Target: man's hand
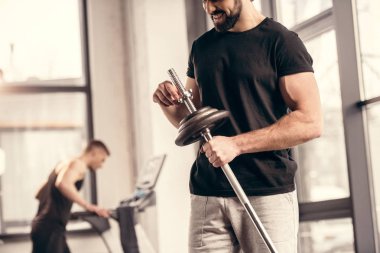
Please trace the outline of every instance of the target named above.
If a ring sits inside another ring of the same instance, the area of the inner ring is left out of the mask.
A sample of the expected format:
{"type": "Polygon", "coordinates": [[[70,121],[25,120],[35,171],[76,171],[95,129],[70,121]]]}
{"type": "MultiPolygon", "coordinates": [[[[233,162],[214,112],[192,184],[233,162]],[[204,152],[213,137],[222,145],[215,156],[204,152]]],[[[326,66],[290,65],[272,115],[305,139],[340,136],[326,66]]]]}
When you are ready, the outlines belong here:
{"type": "MultiPolygon", "coordinates": [[[[179,91],[176,86],[169,81],[165,81],[157,85],[156,89],[153,94],[153,102],[154,102],[160,105],[160,107],[169,121],[170,121],[172,125],[178,128],[180,122],[189,112],[185,105],[185,104],[179,102],[179,99],[182,98],[182,94],[179,91]]],[[[185,87],[187,91],[192,90],[192,100],[196,108],[200,107],[200,96],[198,88],[195,79],[191,78],[187,78],[185,87]]]]}
{"type": "Polygon", "coordinates": [[[162,105],[166,107],[179,104],[178,100],[182,97],[181,96],[178,90],[172,83],[168,81],[163,81],[165,82],[160,83],[157,88],[153,95],[153,101],[162,105]]]}
{"type": "Polygon", "coordinates": [[[240,154],[239,148],[233,140],[233,137],[215,136],[213,139],[203,145],[201,150],[204,152],[210,163],[215,167],[220,167],[230,162],[237,156],[240,154]]]}
{"type": "Polygon", "coordinates": [[[96,205],[91,204],[87,204],[85,208],[89,211],[92,212],[96,213],[97,215],[102,217],[107,218],[110,216],[110,211],[106,209],[100,207],[96,205]]]}

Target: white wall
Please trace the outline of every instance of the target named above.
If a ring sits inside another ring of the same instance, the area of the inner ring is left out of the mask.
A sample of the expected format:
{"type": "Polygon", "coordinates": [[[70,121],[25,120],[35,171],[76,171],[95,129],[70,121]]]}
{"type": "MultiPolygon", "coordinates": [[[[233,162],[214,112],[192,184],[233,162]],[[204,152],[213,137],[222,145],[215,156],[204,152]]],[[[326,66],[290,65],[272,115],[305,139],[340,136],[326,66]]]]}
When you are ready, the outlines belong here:
{"type": "Polygon", "coordinates": [[[89,32],[90,60],[91,79],[93,104],[94,130],[95,138],[103,139],[110,149],[111,156],[107,161],[103,169],[97,172],[98,199],[100,204],[106,207],[116,207],[121,199],[123,199],[130,195],[133,189],[134,173],[133,160],[134,158],[132,144],[132,121],[128,96],[128,92],[126,88],[124,28],[123,19],[120,0],[90,0],[88,4],[89,32]]]}
{"type": "Polygon", "coordinates": [[[106,1],[89,1],[90,21],[91,75],[92,73],[95,134],[109,143],[113,153],[106,170],[99,173],[98,182],[100,204],[113,205],[129,191],[134,180],[133,173],[133,164],[140,168],[151,155],[166,153],[168,156],[157,186],[157,205],[155,211],[143,215],[143,219],[150,221],[145,226],[153,245],[161,252],[169,253],[186,252],[189,211],[188,175],[195,153],[193,146],[182,148],[175,146],[174,142],[178,131],[168,123],[157,105],[152,102],[152,95],[158,83],[169,78],[166,71],[173,66],[184,82],[188,56],[186,30],[186,18],[184,1],[160,0],[142,0],[106,1]]]}
{"type": "Polygon", "coordinates": [[[157,218],[158,250],[162,253],[168,253],[187,252],[188,223],[190,208],[189,201],[188,178],[191,165],[195,157],[194,147],[190,146],[182,148],[175,146],[174,141],[177,135],[177,130],[167,122],[163,114],[157,105],[152,102],[152,95],[158,83],[164,80],[168,80],[167,70],[173,67],[184,82],[187,65],[188,51],[187,46],[185,0],[178,1],[168,0],[131,0],[125,2],[125,19],[127,31],[126,37],[129,68],[129,85],[133,90],[133,94],[136,135],[135,146],[140,160],[148,159],[149,155],[166,153],[168,156],[156,188],[157,198],[157,204],[156,208],[157,218]]]}
{"type": "MultiPolygon", "coordinates": [[[[151,102],[153,126],[153,143],[155,152],[164,152],[168,153],[168,160],[157,188],[157,204],[159,240],[160,252],[170,253],[187,252],[188,224],[190,207],[189,202],[188,177],[191,165],[194,159],[194,148],[190,147],[182,148],[175,146],[174,141],[177,135],[177,130],[171,125],[167,121],[163,121],[164,116],[159,107],[151,102]]],[[[168,80],[167,69],[173,67],[184,83],[188,56],[187,42],[186,17],[184,1],[161,0],[161,1],[150,0],[147,10],[147,28],[150,33],[150,38],[148,41],[148,47],[150,58],[149,64],[150,74],[150,79],[149,83],[153,93],[159,81],[168,80]]]]}

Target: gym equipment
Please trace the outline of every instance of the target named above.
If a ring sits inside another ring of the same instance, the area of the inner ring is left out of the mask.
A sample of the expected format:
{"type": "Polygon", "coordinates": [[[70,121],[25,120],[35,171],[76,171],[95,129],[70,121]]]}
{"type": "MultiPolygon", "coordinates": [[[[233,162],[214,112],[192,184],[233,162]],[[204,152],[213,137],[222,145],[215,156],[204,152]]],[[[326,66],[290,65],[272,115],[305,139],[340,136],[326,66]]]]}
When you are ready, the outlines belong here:
{"type": "Polygon", "coordinates": [[[224,123],[229,116],[229,112],[225,111],[218,110],[210,107],[205,107],[197,110],[187,116],[181,120],[179,130],[179,134],[175,141],[178,146],[184,146],[195,142],[202,138],[202,133],[204,129],[210,129],[214,128],[214,129],[224,123]]]}
{"type": "Polygon", "coordinates": [[[99,216],[94,213],[86,211],[81,211],[79,212],[75,212],[71,213],[70,220],[82,220],[88,222],[94,230],[98,233],[102,240],[106,248],[109,253],[112,253],[111,249],[109,245],[103,235],[104,232],[110,229],[110,224],[108,220],[108,219],[99,216]]]}
{"type": "MultiPolygon", "coordinates": [[[[117,221],[119,225],[121,245],[124,253],[139,253],[141,252],[138,241],[138,235],[135,230],[135,226],[137,223],[136,214],[143,211],[148,207],[155,204],[155,194],[154,189],[165,160],[167,155],[165,155],[154,156],[149,159],[146,165],[139,173],[136,185],[136,188],[132,196],[126,199],[122,200],[116,209],[112,209],[110,217],[117,221]]],[[[85,211],[71,213],[71,219],[80,219],[89,222],[94,230],[98,233],[105,245],[109,253],[112,253],[111,248],[106,239],[104,238],[103,233],[110,228],[109,220],[98,216],[94,213],[85,211]]]]}
{"type": "MultiPolygon", "coordinates": [[[[180,146],[186,145],[197,141],[202,138],[207,142],[213,139],[210,130],[210,129],[218,126],[228,117],[228,113],[224,111],[219,111],[210,107],[203,108],[199,110],[196,109],[192,101],[192,90],[186,90],[173,68],[168,70],[168,74],[174,85],[175,85],[182,96],[182,98],[178,101],[185,104],[190,113],[180,122],[179,133],[175,143],[180,146]]],[[[252,206],[248,198],[234,174],[229,164],[226,164],[221,167],[224,173],[241,203],[244,207],[251,220],[271,253],[278,253],[273,243],[260,220],[252,206]]]]}

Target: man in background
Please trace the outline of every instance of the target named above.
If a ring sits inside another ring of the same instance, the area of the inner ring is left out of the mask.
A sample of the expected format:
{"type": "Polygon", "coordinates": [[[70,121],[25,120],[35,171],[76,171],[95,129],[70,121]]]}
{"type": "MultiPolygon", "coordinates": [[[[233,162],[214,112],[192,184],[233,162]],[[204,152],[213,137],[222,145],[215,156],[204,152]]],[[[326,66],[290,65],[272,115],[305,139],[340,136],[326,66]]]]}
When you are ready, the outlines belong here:
{"type": "Polygon", "coordinates": [[[39,205],[37,213],[32,222],[31,238],[33,243],[32,253],[71,253],[66,241],[66,225],[70,217],[71,208],[73,201],[88,211],[93,212],[102,217],[109,217],[109,211],[96,205],[91,204],[81,197],[79,190],[81,189],[86,173],[88,169],[95,171],[101,167],[110,153],[108,149],[104,143],[98,140],[92,140],[83,151],[80,155],[69,160],[58,163],[49,176],[47,181],[37,192],[36,197],[39,201],[39,205]]]}

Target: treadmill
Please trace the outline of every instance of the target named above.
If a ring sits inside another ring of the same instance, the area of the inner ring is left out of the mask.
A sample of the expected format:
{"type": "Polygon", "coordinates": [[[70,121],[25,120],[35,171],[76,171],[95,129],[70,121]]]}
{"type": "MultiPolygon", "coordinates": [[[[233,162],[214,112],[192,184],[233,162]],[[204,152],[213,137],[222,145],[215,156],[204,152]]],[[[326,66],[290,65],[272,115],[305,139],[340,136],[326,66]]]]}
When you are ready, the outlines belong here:
{"type": "MultiPolygon", "coordinates": [[[[153,156],[147,160],[146,165],[139,172],[134,193],[129,197],[121,201],[118,207],[111,210],[111,214],[110,217],[116,220],[119,225],[121,245],[124,253],[140,253],[137,235],[135,230],[135,226],[138,222],[136,215],[140,212],[144,211],[145,208],[155,204],[155,194],[154,189],[166,158],[166,154],[153,156]]],[[[110,225],[108,219],[100,217],[93,213],[86,211],[81,211],[71,213],[71,219],[80,219],[88,222],[92,227],[101,237],[109,253],[113,252],[102,234],[109,229],[110,225]]]]}

